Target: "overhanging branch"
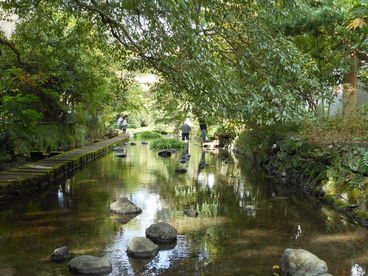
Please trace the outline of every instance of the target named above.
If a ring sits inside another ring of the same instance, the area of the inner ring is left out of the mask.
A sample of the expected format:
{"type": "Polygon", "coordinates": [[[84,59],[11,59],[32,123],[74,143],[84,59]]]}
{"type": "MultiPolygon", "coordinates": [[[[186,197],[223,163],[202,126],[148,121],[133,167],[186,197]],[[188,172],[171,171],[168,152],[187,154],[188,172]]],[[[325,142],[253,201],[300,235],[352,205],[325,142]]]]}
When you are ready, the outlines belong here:
{"type": "Polygon", "coordinates": [[[13,44],[9,41],[1,37],[0,38],[0,45],[2,45],[6,46],[16,55],[18,63],[24,68],[26,67],[25,63],[21,61],[20,53],[13,44]]]}

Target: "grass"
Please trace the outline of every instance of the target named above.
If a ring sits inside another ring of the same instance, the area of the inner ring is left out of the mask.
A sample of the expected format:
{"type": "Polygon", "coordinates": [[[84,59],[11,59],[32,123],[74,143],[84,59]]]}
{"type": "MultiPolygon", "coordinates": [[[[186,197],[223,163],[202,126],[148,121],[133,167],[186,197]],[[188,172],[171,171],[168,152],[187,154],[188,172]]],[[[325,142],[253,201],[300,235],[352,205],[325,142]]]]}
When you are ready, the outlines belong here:
{"type": "Polygon", "coordinates": [[[135,138],[142,139],[149,139],[156,138],[160,138],[163,136],[159,133],[154,131],[144,131],[136,133],[135,134],[135,138]]]}
{"type": "Polygon", "coordinates": [[[317,116],[313,118],[304,119],[301,135],[305,137],[310,141],[318,144],[322,144],[338,142],[368,142],[368,113],[367,106],[361,106],[352,112],[345,114],[339,114],[335,116],[317,116]]]}
{"type": "Polygon", "coordinates": [[[151,143],[151,147],[154,149],[162,149],[177,148],[181,148],[185,146],[185,143],[182,142],[176,139],[170,138],[160,138],[155,140],[151,143]]]}

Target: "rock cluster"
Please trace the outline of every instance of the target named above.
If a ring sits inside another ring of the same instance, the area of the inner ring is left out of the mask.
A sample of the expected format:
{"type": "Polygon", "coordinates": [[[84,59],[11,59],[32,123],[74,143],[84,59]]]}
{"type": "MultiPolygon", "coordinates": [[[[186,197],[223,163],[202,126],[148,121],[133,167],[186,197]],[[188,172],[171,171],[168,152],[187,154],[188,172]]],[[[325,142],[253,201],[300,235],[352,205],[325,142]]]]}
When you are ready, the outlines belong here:
{"type": "Polygon", "coordinates": [[[175,228],[169,224],[162,222],[158,222],[160,223],[153,224],[146,229],[146,238],[140,237],[133,238],[130,242],[128,246],[127,253],[130,257],[137,258],[150,258],[155,257],[159,250],[171,249],[175,248],[176,244],[177,236],[177,232],[175,228]]]}

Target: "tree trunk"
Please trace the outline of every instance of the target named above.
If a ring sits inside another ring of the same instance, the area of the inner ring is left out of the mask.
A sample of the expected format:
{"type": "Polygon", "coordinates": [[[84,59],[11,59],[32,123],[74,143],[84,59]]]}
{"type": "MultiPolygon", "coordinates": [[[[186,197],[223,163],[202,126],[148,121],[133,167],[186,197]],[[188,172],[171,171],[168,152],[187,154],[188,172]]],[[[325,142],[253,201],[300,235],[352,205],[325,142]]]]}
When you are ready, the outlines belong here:
{"type": "Polygon", "coordinates": [[[357,51],[354,51],[351,57],[351,61],[352,63],[349,71],[345,74],[344,78],[343,93],[343,110],[344,114],[348,113],[356,109],[357,103],[357,94],[358,82],[359,60],[359,56],[357,51]]]}

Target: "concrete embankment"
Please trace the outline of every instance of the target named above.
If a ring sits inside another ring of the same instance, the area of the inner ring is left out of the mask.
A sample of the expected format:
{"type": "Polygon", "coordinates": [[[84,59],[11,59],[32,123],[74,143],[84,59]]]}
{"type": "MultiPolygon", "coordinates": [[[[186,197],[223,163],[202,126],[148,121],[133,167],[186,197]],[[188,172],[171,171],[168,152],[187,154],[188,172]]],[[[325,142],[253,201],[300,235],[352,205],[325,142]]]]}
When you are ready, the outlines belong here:
{"type": "Polygon", "coordinates": [[[117,137],[92,144],[84,147],[69,151],[59,155],[36,162],[27,164],[14,169],[5,171],[0,173],[0,202],[5,201],[23,194],[27,194],[31,192],[47,186],[53,183],[59,178],[70,175],[74,170],[101,156],[102,156],[109,152],[114,145],[120,143],[129,138],[129,135],[122,135],[117,137]]]}

